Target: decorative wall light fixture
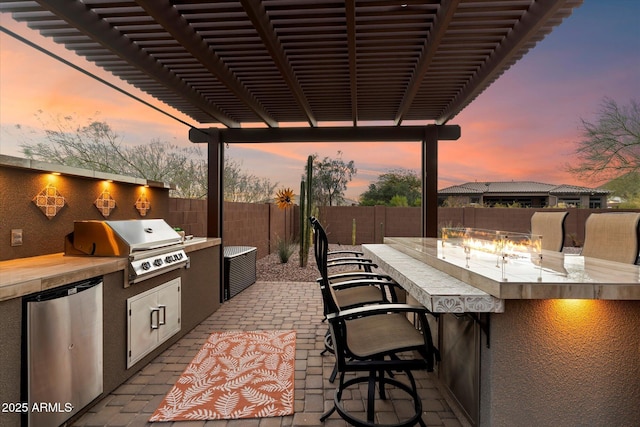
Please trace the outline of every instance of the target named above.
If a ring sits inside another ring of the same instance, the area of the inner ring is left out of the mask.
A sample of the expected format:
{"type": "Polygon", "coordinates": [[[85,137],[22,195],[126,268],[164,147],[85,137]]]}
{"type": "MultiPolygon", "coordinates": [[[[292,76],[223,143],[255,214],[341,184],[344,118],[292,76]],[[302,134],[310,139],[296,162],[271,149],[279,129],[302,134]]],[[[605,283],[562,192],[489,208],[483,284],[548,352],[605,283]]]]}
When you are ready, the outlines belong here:
{"type": "Polygon", "coordinates": [[[45,215],[49,220],[56,216],[59,211],[66,205],[66,200],[58,191],[54,185],[49,183],[42,191],[35,195],[32,201],[45,215]]]}
{"type": "Polygon", "coordinates": [[[135,207],[138,211],[141,217],[142,216],[146,216],[147,212],[147,211],[151,209],[151,204],[149,200],[147,198],[145,193],[145,189],[146,188],[142,187],[140,196],[139,197],[135,203],[135,207]]]}
{"type": "MultiPolygon", "coordinates": [[[[94,204],[103,217],[107,218],[111,213],[116,206],[116,202],[110,194],[110,193],[106,187],[95,201],[94,204]]],[[[105,183],[105,187],[109,184],[105,183]]]]}

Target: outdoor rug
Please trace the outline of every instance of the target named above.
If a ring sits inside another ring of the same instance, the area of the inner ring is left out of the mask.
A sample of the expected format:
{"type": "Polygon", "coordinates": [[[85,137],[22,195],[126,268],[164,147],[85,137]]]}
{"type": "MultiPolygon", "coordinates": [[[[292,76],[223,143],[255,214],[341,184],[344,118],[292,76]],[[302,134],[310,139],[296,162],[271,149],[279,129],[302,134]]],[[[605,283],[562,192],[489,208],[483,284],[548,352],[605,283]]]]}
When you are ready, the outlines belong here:
{"type": "Polygon", "coordinates": [[[236,331],[214,332],[191,362],[151,417],[149,421],[177,421],[251,418],[285,416],[293,413],[294,393],[295,331],[236,331]]]}

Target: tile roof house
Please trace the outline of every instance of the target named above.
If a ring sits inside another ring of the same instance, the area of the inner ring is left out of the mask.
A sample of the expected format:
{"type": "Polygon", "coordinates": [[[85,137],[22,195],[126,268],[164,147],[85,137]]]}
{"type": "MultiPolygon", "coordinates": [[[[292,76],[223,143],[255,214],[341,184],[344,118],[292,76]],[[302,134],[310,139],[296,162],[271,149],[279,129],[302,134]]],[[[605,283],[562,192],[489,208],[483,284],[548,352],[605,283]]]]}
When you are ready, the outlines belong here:
{"type": "Polygon", "coordinates": [[[491,206],[518,203],[523,207],[532,207],[537,208],[550,206],[571,207],[602,208],[607,206],[607,197],[610,192],[607,190],[562,184],[558,185],[528,181],[509,181],[505,182],[469,182],[459,185],[444,188],[438,191],[439,206],[445,205],[445,201],[453,202],[457,205],[469,205],[474,204],[491,206]]]}

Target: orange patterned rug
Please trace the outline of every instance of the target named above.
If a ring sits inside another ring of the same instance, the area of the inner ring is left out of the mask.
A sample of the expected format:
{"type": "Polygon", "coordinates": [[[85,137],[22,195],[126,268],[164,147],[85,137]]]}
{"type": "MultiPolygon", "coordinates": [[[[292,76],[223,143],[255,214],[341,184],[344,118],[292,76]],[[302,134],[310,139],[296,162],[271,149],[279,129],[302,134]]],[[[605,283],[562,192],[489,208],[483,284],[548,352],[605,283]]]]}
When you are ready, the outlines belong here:
{"type": "Polygon", "coordinates": [[[149,421],[209,420],[284,416],[293,414],[294,393],[295,331],[228,331],[213,333],[186,369],[152,416],[149,421]]]}

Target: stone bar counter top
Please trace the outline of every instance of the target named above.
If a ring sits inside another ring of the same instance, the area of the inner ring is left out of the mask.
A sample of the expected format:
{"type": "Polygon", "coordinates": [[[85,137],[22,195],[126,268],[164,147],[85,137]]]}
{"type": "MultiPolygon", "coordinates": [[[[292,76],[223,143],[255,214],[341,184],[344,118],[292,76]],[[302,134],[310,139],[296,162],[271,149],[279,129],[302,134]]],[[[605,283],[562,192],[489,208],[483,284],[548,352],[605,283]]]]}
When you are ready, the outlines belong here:
{"type": "Polygon", "coordinates": [[[388,274],[414,298],[427,309],[435,313],[504,312],[504,301],[493,296],[463,281],[437,269],[429,266],[419,259],[409,256],[387,244],[365,244],[361,246],[366,257],[372,259],[382,270],[388,274]]]}
{"type": "MultiPolygon", "coordinates": [[[[128,264],[127,257],[109,257],[66,256],[62,253],[57,253],[33,257],[10,260],[0,262],[0,301],[16,298],[86,279],[122,270],[124,274],[128,264]]],[[[193,238],[182,245],[186,253],[221,244],[220,238],[193,238]]]]}
{"type": "MultiPolygon", "coordinates": [[[[385,245],[363,245],[364,251],[377,262],[384,271],[390,268],[405,272],[406,268],[402,263],[417,259],[422,265],[412,263],[422,271],[412,273],[418,277],[423,277],[421,285],[434,301],[438,301],[440,296],[455,295],[466,297],[468,291],[460,287],[460,282],[499,300],[512,299],[589,299],[612,300],[640,300],[640,266],[619,263],[569,254],[544,251],[541,256],[518,259],[509,259],[503,264],[496,255],[473,252],[467,256],[463,249],[445,245],[437,238],[384,238],[385,245]],[[447,278],[440,277],[444,272],[447,278]]],[[[491,301],[485,297],[483,301],[491,301]]]]}

